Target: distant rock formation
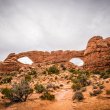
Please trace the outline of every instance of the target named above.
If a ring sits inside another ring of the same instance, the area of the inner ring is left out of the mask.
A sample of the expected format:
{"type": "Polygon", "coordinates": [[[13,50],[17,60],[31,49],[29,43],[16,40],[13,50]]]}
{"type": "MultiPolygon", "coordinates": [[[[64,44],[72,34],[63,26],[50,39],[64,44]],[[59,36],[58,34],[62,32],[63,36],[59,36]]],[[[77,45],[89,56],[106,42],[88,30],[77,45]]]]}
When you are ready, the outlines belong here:
{"type": "Polygon", "coordinates": [[[26,57],[30,58],[33,62],[33,65],[41,64],[42,65],[50,64],[63,63],[68,65],[70,60],[73,58],[79,58],[84,61],[84,65],[82,67],[86,70],[94,71],[95,70],[100,71],[110,69],[110,37],[105,39],[99,36],[94,36],[94,37],[90,39],[85,50],[79,51],[69,51],[71,50],[63,51],[61,50],[57,51],[53,51],[49,53],[50,52],[36,51],[32,51],[24,52],[17,54],[13,53],[9,54],[7,58],[3,61],[5,62],[0,62],[0,72],[9,72],[19,70],[22,66],[26,65],[21,63],[18,60],[19,58],[26,57]]]}
{"type": "Polygon", "coordinates": [[[88,43],[87,46],[87,47],[84,52],[84,61],[85,63],[84,68],[88,70],[105,70],[110,69],[110,37],[105,39],[104,39],[100,36],[96,36],[92,38],[91,38],[88,43]]]}

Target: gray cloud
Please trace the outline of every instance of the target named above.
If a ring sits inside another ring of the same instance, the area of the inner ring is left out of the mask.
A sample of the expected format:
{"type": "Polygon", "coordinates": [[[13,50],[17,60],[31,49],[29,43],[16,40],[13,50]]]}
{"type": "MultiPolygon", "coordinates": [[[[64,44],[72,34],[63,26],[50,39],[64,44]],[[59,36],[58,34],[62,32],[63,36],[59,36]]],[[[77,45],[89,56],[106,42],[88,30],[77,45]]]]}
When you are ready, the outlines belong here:
{"type": "Polygon", "coordinates": [[[2,60],[11,52],[17,52],[33,50],[57,50],[61,49],[66,50],[68,49],[77,50],[85,49],[86,47],[87,42],[92,36],[96,35],[100,35],[106,37],[110,36],[110,17],[109,12],[110,14],[110,0],[0,0],[0,60],[2,60]]]}

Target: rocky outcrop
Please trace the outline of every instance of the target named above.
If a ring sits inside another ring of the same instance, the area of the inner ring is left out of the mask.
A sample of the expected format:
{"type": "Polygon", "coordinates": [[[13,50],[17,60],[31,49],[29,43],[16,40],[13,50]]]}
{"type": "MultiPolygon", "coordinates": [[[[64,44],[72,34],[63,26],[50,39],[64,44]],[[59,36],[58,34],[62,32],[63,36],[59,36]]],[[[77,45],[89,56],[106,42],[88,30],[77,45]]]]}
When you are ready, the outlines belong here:
{"type": "Polygon", "coordinates": [[[98,70],[102,71],[100,70],[105,70],[110,69],[110,38],[103,39],[103,38],[99,36],[94,36],[96,37],[91,38],[88,43],[84,53],[84,64],[85,62],[84,68],[88,70],[98,71],[98,70]]]}
{"type": "Polygon", "coordinates": [[[16,61],[14,57],[9,57],[11,58],[6,58],[8,59],[4,60],[4,62],[0,62],[0,72],[5,72],[5,73],[13,71],[18,71],[20,67],[19,62],[16,61]]]}
{"type": "Polygon", "coordinates": [[[27,56],[28,57],[35,63],[56,63],[65,62],[69,62],[69,60],[71,60],[73,58],[77,57],[83,59],[83,57],[84,51],[68,51],[70,50],[66,51],[59,50],[57,51],[53,51],[49,53],[49,52],[36,51],[32,51],[20,53],[16,55],[16,57],[17,59],[23,57],[27,56]]]}
{"type": "Polygon", "coordinates": [[[30,58],[33,62],[32,66],[41,65],[53,64],[60,63],[64,63],[67,67],[67,64],[69,68],[71,66],[69,65],[73,66],[68,62],[73,58],[78,57],[82,59],[83,59],[83,57],[84,51],[64,51],[61,50],[57,51],[53,51],[49,53],[49,52],[36,51],[32,51],[24,52],[17,54],[13,53],[9,54],[7,58],[3,61],[5,62],[0,63],[0,71],[4,72],[13,71],[11,70],[15,71],[19,69],[23,66],[25,65],[21,63],[18,60],[19,58],[26,57],[30,58]]]}
{"type": "Polygon", "coordinates": [[[84,62],[83,68],[87,70],[92,70],[92,71],[96,70],[100,71],[108,69],[110,69],[110,37],[105,39],[99,36],[94,36],[94,37],[90,39],[85,50],[79,51],[72,51],[66,50],[68,51],[61,51],[63,50],[49,52],[37,51],[32,51],[24,52],[17,54],[13,53],[9,54],[7,58],[2,62],[0,64],[0,71],[2,72],[15,71],[20,69],[20,68],[25,65],[21,63],[18,60],[19,58],[26,57],[30,58],[33,62],[33,65],[41,64],[45,65],[48,64],[63,63],[68,65],[70,60],[73,58],[79,58],[83,60],[84,62]]]}

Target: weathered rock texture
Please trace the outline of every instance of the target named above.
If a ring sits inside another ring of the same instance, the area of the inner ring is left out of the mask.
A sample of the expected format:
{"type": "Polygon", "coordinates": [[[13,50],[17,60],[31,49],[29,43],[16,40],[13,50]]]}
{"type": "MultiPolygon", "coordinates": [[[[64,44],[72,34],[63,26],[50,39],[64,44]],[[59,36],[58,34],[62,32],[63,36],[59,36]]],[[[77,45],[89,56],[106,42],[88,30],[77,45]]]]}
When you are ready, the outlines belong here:
{"type": "Polygon", "coordinates": [[[110,38],[103,39],[103,38],[99,36],[94,36],[96,37],[91,38],[88,43],[84,53],[84,60],[85,64],[84,68],[88,70],[105,70],[110,69],[110,38]]]}
{"type": "Polygon", "coordinates": [[[50,64],[61,63],[65,63],[69,64],[69,61],[73,58],[79,58],[83,60],[84,61],[84,65],[82,67],[87,70],[99,70],[99,71],[103,70],[110,69],[110,37],[105,39],[99,36],[94,36],[94,37],[90,39],[85,50],[79,51],[61,51],[63,50],[49,52],[37,51],[32,51],[24,52],[17,54],[13,53],[9,54],[7,58],[2,62],[0,64],[0,71],[3,72],[15,71],[20,69],[20,68],[25,65],[19,62],[18,61],[19,58],[26,57],[30,58],[33,62],[33,65],[38,64],[50,64]]]}

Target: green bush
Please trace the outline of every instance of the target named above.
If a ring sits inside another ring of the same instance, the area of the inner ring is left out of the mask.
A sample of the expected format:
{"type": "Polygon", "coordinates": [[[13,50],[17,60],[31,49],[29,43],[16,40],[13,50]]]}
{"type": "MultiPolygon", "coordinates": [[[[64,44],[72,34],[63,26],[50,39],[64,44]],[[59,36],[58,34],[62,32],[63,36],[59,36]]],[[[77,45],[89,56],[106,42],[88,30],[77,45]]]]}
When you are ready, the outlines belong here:
{"type": "Polygon", "coordinates": [[[3,79],[1,79],[0,83],[2,84],[6,83],[10,83],[12,79],[12,76],[8,76],[4,77],[3,79]]]}
{"type": "Polygon", "coordinates": [[[100,75],[100,71],[92,71],[93,75],[94,74],[100,75]]]}
{"type": "Polygon", "coordinates": [[[101,78],[105,79],[110,78],[110,72],[106,71],[100,73],[100,78],[101,78]]]}
{"type": "Polygon", "coordinates": [[[71,80],[73,84],[72,85],[72,89],[75,91],[81,90],[82,88],[87,86],[91,84],[91,82],[92,81],[88,80],[89,76],[89,73],[86,71],[76,71],[78,72],[77,76],[72,77],[71,80]]]}
{"type": "Polygon", "coordinates": [[[81,85],[83,87],[90,85],[90,83],[86,74],[78,74],[78,76],[71,79],[72,82],[75,83],[79,83],[79,85],[81,85]]]}
{"type": "Polygon", "coordinates": [[[100,89],[104,89],[106,87],[104,85],[100,84],[99,87],[100,89]]]}
{"type": "Polygon", "coordinates": [[[25,77],[25,81],[30,82],[32,78],[31,77],[30,75],[26,75],[25,77]]]}
{"type": "Polygon", "coordinates": [[[37,73],[35,69],[31,69],[31,71],[27,74],[32,75],[36,75],[37,73]]]}
{"type": "Polygon", "coordinates": [[[70,69],[69,72],[74,73],[72,74],[77,73],[76,70],[72,69],[70,69]]]}
{"type": "Polygon", "coordinates": [[[93,91],[89,93],[91,97],[92,96],[96,96],[102,93],[101,89],[94,89],[93,91]]]}
{"type": "Polygon", "coordinates": [[[39,97],[43,100],[54,100],[55,98],[55,96],[54,95],[49,93],[50,92],[45,91],[47,92],[42,93],[44,94],[39,97]]]}
{"type": "Polygon", "coordinates": [[[80,83],[73,83],[71,88],[75,91],[80,90],[82,87],[80,83]]]}
{"type": "Polygon", "coordinates": [[[3,88],[1,91],[1,92],[4,96],[4,98],[6,98],[10,100],[12,102],[22,102],[26,101],[30,93],[31,94],[33,91],[33,89],[31,89],[28,83],[24,80],[23,79],[20,83],[12,85],[12,88],[3,88]]]}
{"type": "Polygon", "coordinates": [[[1,93],[5,96],[3,97],[6,98],[11,99],[12,97],[12,89],[8,88],[5,88],[1,89],[1,93]]]}
{"type": "Polygon", "coordinates": [[[75,77],[71,79],[72,83],[79,83],[81,81],[76,77],[75,77]]]}
{"type": "Polygon", "coordinates": [[[49,68],[47,71],[48,71],[48,74],[59,74],[59,72],[58,68],[54,65],[50,67],[49,68]]]}
{"type": "Polygon", "coordinates": [[[93,71],[93,74],[96,74],[101,76],[99,77],[105,79],[110,78],[110,70],[105,70],[107,71],[100,71],[102,72],[98,71],[93,71]]]}
{"type": "Polygon", "coordinates": [[[77,77],[78,78],[80,83],[81,83],[83,87],[87,86],[87,78],[86,74],[82,74],[77,77]]]}
{"type": "Polygon", "coordinates": [[[34,88],[35,89],[37,93],[41,93],[45,91],[46,90],[44,86],[41,84],[36,84],[34,88]]]}
{"type": "Polygon", "coordinates": [[[106,94],[109,95],[110,95],[110,90],[106,90],[106,94]]]}
{"type": "Polygon", "coordinates": [[[75,100],[80,101],[84,99],[84,97],[82,93],[83,92],[78,91],[76,92],[74,93],[76,94],[74,94],[72,99],[75,100]]]}

